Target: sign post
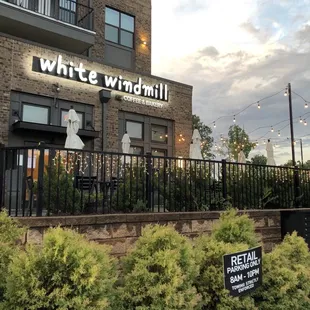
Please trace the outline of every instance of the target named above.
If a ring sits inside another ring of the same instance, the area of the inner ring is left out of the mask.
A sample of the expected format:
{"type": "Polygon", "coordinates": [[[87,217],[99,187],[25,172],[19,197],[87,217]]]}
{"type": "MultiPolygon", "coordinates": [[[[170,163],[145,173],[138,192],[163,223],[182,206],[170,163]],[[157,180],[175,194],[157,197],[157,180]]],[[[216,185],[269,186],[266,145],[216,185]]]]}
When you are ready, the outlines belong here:
{"type": "Polygon", "coordinates": [[[249,293],[257,289],[262,283],[262,246],[254,248],[245,251],[232,254],[224,255],[224,280],[225,288],[229,291],[231,296],[238,297],[249,293]]]}

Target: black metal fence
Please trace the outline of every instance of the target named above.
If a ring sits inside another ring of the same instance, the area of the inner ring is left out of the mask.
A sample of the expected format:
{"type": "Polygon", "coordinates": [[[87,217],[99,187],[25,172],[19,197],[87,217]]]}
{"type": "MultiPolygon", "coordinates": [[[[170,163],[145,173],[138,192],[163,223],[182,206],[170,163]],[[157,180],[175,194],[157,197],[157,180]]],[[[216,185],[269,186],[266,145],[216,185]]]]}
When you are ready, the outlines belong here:
{"type": "Polygon", "coordinates": [[[7,0],[7,2],[14,4],[20,7],[34,12],[48,17],[54,18],[61,21],[89,30],[93,30],[93,8],[90,7],[80,2],[82,1],[68,0],[7,0]]]}
{"type": "Polygon", "coordinates": [[[239,209],[256,209],[277,208],[310,207],[310,170],[285,167],[257,166],[258,165],[231,163],[223,161],[196,160],[145,155],[134,155],[46,148],[42,145],[36,148],[0,148],[0,189],[1,207],[7,209],[11,216],[41,216],[79,214],[146,212],[183,212],[217,210],[222,210],[231,205],[239,209]]]}

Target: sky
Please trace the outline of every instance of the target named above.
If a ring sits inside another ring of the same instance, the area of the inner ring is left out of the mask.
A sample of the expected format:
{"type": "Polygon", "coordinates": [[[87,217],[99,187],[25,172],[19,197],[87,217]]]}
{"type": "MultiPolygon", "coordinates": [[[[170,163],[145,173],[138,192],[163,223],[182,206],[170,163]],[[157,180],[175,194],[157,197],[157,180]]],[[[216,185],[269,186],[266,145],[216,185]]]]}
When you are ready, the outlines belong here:
{"type": "Polygon", "coordinates": [[[250,158],[256,154],[266,154],[264,140],[270,138],[275,145],[275,159],[277,164],[282,164],[291,158],[290,141],[286,138],[290,137],[290,129],[288,120],[276,126],[274,125],[289,118],[288,98],[284,94],[287,83],[291,83],[292,91],[294,126],[296,145],[296,160],[300,160],[300,148],[299,139],[303,137],[304,160],[310,160],[310,103],[308,109],[304,108],[305,103],[296,93],[310,102],[310,0],[152,0],[152,74],[173,80],[193,85],[193,113],[199,115],[202,121],[212,128],[215,141],[219,141],[221,133],[227,137],[228,128],[233,124],[233,116],[252,103],[256,103],[236,117],[236,123],[245,129],[253,142],[260,138],[258,147],[250,153],[250,158]],[[260,102],[261,109],[257,109],[257,101],[279,92],[279,94],[260,102]],[[299,118],[302,114],[308,125],[299,122],[299,118]],[[218,117],[230,115],[217,121],[215,129],[213,123],[218,117]],[[270,132],[273,125],[275,132],[270,132]],[[281,137],[277,137],[279,129],[281,137]],[[257,130],[258,127],[268,127],[257,130]]]}

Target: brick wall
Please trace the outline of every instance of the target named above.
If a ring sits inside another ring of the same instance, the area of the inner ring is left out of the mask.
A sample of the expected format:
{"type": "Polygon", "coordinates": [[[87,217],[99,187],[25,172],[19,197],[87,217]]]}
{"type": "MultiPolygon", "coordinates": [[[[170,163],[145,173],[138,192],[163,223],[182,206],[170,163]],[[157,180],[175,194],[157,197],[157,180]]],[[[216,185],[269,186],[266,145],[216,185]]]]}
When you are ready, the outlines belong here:
{"type": "MultiPolygon", "coordinates": [[[[141,234],[142,228],[149,224],[154,224],[158,223],[163,225],[168,224],[173,225],[178,232],[190,237],[194,237],[204,233],[210,233],[214,224],[220,216],[220,212],[193,212],[191,213],[163,213],[141,214],[129,214],[107,215],[64,217],[23,218],[19,221],[29,228],[25,237],[26,242],[40,244],[45,230],[49,227],[59,225],[73,228],[86,235],[89,240],[95,241],[101,244],[107,244],[112,246],[112,253],[119,256],[124,255],[135,242],[141,234]]],[[[257,232],[261,235],[265,250],[270,251],[275,245],[281,241],[280,210],[269,210],[267,211],[247,211],[251,218],[254,219],[257,232]]]]}
{"type": "MultiPolygon", "coordinates": [[[[100,87],[35,72],[32,71],[32,56],[41,57],[52,60],[56,59],[59,54],[62,54],[64,63],[71,61],[75,64],[83,63],[86,69],[117,76],[121,74],[125,80],[137,81],[138,75],[135,73],[115,68],[91,61],[87,58],[79,57],[69,53],[60,52],[53,49],[46,49],[45,47],[16,40],[10,37],[0,35],[0,62],[2,78],[0,81],[0,103],[1,107],[0,116],[0,143],[8,144],[8,139],[10,104],[10,94],[11,90],[46,96],[53,97],[53,83],[59,83],[60,87],[59,99],[72,101],[90,104],[94,106],[94,126],[97,131],[100,131],[100,138],[95,140],[95,150],[102,150],[102,114],[101,110],[102,106],[99,100],[99,95],[100,87]]],[[[132,103],[120,102],[113,99],[108,103],[107,120],[108,151],[118,151],[118,111],[120,110],[169,119],[175,121],[175,156],[188,156],[192,130],[192,87],[190,86],[149,75],[140,75],[146,84],[154,85],[161,82],[168,85],[170,94],[169,97],[169,103],[162,109],[132,103]],[[186,142],[179,142],[177,137],[181,132],[186,138],[186,142]]]]}
{"type": "Polygon", "coordinates": [[[120,11],[127,13],[135,17],[135,70],[138,72],[150,74],[151,72],[151,5],[151,0],[93,0],[94,16],[94,30],[96,33],[95,44],[91,49],[91,56],[100,60],[104,60],[104,52],[105,44],[104,35],[105,23],[104,25],[105,17],[104,13],[106,5],[120,11]],[[141,41],[147,41],[147,46],[143,45],[141,41]]]}

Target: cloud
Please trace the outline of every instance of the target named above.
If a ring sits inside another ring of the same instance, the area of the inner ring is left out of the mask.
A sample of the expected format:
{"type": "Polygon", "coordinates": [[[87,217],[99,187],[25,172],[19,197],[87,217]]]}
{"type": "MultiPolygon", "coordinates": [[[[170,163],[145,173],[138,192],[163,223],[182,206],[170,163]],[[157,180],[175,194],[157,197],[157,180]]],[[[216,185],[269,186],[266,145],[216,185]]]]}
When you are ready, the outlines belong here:
{"type": "MultiPolygon", "coordinates": [[[[236,114],[237,124],[245,128],[248,133],[259,127],[265,127],[254,132],[249,136],[254,140],[260,138],[264,139],[271,138],[274,142],[279,143],[279,147],[275,149],[276,161],[280,163],[290,159],[290,142],[283,141],[291,134],[288,120],[274,127],[274,133],[270,133],[270,127],[279,122],[288,119],[288,99],[282,95],[287,83],[291,83],[293,91],[310,100],[310,47],[308,43],[310,35],[310,24],[303,20],[296,20],[296,16],[306,16],[310,9],[304,0],[298,1],[298,6],[284,6],[279,10],[280,1],[265,2],[260,7],[260,1],[251,1],[251,6],[248,6],[249,1],[236,0],[234,5],[239,7],[238,18],[226,17],[225,12],[230,12],[229,7],[224,12],[220,7],[221,1],[214,1],[210,0],[208,10],[200,6],[206,1],[195,1],[190,9],[191,1],[182,1],[180,5],[186,6],[188,12],[184,11],[181,20],[175,16],[178,5],[172,7],[171,15],[175,23],[175,34],[180,35],[178,43],[168,43],[163,49],[158,40],[161,50],[155,51],[154,56],[156,60],[154,68],[156,75],[164,76],[194,86],[193,101],[193,111],[200,116],[205,123],[211,125],[215,119],[224,115],[231,115],[219,120],[214,131],[214,136],[217,140],[220,134],[227,134],[229,126],[233,124],[233,115],[236,114]],[[257,101],[277,92],[281,93],[268,99],[260,101],[261,110],[257,110],[257,101]],[[252,104],[250,108],[240,114],[237,112],[252,104]],[[281,128],[281,137],[276,136],[281,128]],[[201,28],[206,30],[202,34],[201,28]]],[[[308,111],[304,109],[304,103],[300,98],[293,94],[293,107],[295,134],[296,139],[310,132],[306,127],[299,123],[299,117],[308,111]]],[[[305,145],[304,152],[305,159],[310,156],[310,150],[305,145]]],[[[264,146],[259,146],[253,153],[260,152],[265,153],[264,146]]],[[[310,126],[310,113],[302,118],[309,117],[308,122],[310,126]]],[[[296,153],[297,158],[299,150],[297,146],[296,153]]]]}
{"type": "Polygon", "coordinates": [[[258,28],[254,27],[254,25],[249,21],[246,22],[241,24],[241,25],[239,26],[248,32],[254,35],[256,35],[261,32],[260,31],[258,28]]]}
{"type": "Polygon", "coordinates": [[[208,46],[199,51],[200,56],[202,56],[215,57],[219,55],[219,51],[213,46],[208,46]]]}

